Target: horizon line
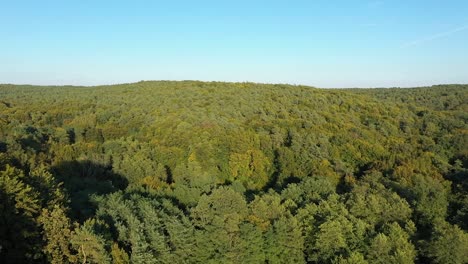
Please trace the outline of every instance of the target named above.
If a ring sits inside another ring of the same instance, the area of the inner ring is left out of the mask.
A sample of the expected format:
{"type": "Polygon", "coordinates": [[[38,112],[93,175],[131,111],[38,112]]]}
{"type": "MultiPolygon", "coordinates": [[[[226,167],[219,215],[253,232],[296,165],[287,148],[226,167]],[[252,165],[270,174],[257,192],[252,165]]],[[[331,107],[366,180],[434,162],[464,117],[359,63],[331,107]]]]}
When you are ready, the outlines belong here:
{"type": "Polygon", "coordinates": [[[404,89],[413,88],[421,88],[441,86],[468,85],[468,83],[439,83],[427,85],[407,86],[368,86],[370,87],[362,86],[351,86],[323,87],[305,84],[285,83],[264,82],[244,81],[220,81],[214,80],[208,81],[192,79],[182,80],[166,80],[162,79],[158,80],[144,80],[129,82],[112,83],[102,84],[85,85],[73,84],[44,84],[22,83],[0,83],[0,85],[32,86],[43,87],[85,87],[90,88],[94,87],[111,86],[125,85],[136,84],[146,82],[190,82],[213,83],[240,84],[246,84],[273,85],[303,86],[312,88],[323,89],[385,89],[400,88],[404,89]]]}

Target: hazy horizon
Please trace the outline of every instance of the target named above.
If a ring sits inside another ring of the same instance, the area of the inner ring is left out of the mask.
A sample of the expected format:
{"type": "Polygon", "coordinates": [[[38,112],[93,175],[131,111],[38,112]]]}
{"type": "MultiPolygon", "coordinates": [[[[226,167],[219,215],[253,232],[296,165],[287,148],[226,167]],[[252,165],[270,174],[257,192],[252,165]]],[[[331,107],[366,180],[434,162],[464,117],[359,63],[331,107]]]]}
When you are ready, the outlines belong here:
{"type": "Polygon", "coordinates": [[[240,81],[235,81],[201,80],[140,80],[138,81],[127,82],[111,83],[91,84],[89,85],[60,83],[58,84],[52,84],[18,83],[0,83],[0,85],[14,85],[37,86],[41,86],[45,87],[50,86],[54,87],[56,86],[61,87],[59,86],[67,87],[65,86],[82,87],[95,87],[104,86],[121,85],[132,84],[140,82],[204,82],[209,83],[213,82],[224,83],[251,83],[255,84],[276,85],[306,86],[314,88],[325,89],[354,89],[358,88],[367,89],[376,89],[383,88],[381,89],[400,88],[421,88],[439,86],[462,85],[468,85],[464,83],[440,83],[424,85],[410,86],[372,86],[338,87],[324,87],[313,85],[296,83],[298,84],[288,83],[274,83],[262,82],[240,81]]]}
{"type": "Polygon", "coordinates": [[[412,87],[454,83],[468,83],[468,15],[468,2],[462,1],[371,1],[290,1],[286,3],[278,1],[237,1],[233,3],[210,1],[177,1],[166,3],[147,1],[118,2],[114,1],[83,1],[77,2],[47,1],[20,1],[1,3],[0,33],[6,41],[0,42],[0,83],[44,85],[77,85],[88,86],[138,82],[142,80],[190,80],[236,82],[279,83],[327,88],[356,87],[412,87]]]}

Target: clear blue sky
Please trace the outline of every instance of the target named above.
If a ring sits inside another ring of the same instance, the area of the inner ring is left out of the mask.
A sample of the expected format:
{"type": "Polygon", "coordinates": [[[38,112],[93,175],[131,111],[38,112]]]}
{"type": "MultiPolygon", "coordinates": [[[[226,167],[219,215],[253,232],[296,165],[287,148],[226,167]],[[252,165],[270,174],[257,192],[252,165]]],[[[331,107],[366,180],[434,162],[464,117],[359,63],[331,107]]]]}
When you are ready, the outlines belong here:
{"type": "Polygon", "coordinates": [[[132,82],[142,80],[162,80],[251,81],[255,82],[304,84],[322,87],[351,87],[412,86],[445,83],[468,83],[468,1],[434,0],[384,0],[340,1],[336,0],[280,1],[231,0],[227,1],[171,1],[35,0],[0,0],[0,83],[59,84],[87,85],[132,82]]]}

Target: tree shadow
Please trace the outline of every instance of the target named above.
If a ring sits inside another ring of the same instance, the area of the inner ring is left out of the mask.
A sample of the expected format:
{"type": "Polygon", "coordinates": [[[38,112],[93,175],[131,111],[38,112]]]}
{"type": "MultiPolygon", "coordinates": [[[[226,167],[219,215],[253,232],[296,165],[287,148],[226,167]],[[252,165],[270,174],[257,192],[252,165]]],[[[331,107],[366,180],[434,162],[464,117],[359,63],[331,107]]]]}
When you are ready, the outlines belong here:
{"type": "Polygon", "coordinates": [[[34,221],[33,218],[24,214],[22,209],[17,209],[15,200],[17,197],[13,194],[8,194],[0,187],[0,263],[30,263],[33,259],[35,253],[34,242],[30,241],[37,241],[39,232],[37,225],[34,221]]]}
{"type": "Polygon", "coordinates": [[[8,148],[6,143],[1,141],[0,142],[0,153],[4,153],[7,152],[8,148]]]}
{"type": "Polygon", "coordinates": [[[270,176],[268,181],[266,185],[264,186],[263,191],[267,191],[270,189],[274,189],[278,188],[278,183],[281,173],[281,168],[279,158],[280,155],[278,149],[275,149],[274,152],[274,156],[273,163],[275,168],[273,172],[270,176]]]}
{"type": "Polygon", "coordinates": [[[93,197],[99,195],[103,195],[125,189],[128,185],[128,180],[122,175],[113,172],[112,167],[95,163],[89,160],[79,161],[74,160],[72,161],[64,161],[52,167],[51,170],[57,180],[63,183],[63,186],[70,201],[71,213],[70,217],[75,220],[82,222],[94,215],[97,207],[93,197]]]}

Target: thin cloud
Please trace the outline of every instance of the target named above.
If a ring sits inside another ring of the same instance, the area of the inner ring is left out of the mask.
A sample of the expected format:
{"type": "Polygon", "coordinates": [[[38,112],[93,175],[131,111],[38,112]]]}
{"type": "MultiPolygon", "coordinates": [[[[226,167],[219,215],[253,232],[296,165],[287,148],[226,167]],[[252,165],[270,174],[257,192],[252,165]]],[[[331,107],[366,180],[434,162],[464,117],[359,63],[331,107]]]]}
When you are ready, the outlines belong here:
{"type": "Polygon", "coordinates": [[[425,43],[438,39],[442,38],[447,37],[461,31],[468,29],[468,25],[464,25],[464,26],[459,27],[448,31],[436,34],[423,38],[405,43],[401,45],[402,48],[406,48],[419,45],[425,43]]]}

